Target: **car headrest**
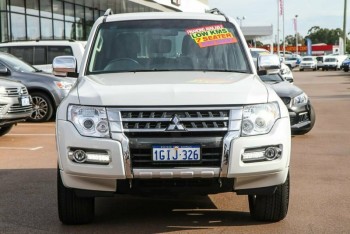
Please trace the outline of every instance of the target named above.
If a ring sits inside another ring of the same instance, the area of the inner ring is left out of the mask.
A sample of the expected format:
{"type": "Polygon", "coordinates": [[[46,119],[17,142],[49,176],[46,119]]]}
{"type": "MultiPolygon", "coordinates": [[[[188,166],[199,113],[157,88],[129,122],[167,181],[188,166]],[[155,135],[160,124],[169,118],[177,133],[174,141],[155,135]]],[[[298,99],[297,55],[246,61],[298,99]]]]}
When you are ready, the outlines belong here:
{"type": "Polygon", "coordinates": [[[153,53],[169,53],[171,50],[171,40],[167,39],[155,39],[157,40],[153,40],[150,49],[152,54],[153,53]]]}

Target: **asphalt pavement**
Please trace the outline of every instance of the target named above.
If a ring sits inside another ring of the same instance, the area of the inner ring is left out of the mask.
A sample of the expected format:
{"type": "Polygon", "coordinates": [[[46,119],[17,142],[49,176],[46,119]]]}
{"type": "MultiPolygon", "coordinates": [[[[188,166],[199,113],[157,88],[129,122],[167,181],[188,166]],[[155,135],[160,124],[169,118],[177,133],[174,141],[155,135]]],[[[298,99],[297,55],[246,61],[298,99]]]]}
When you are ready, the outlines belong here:
{"type": "Polygon", "coordinates": [[[302,88],[309,96],[316,112],[316,123],[314,129],[305,136],[292,136],[291,180],[291,190],[289,212],[285,220],[275,223],[256,222],[250,218],[247,197],[229,193],[206,196],[178,197],[136,197],[119,195],[114,198],[96,198],[96,215],[94,224],[78,226],[67,226],[60,223],[57,212],[56,183],[56,165],[57,165],[54,122],[38,124],[24,123],[13,128],[10,133],[0,138],[0,233],[335,233],[350,233],[350,123],[350,74],[339,71],[306,71],[302,72],[294,71],[295,84],[302,88]]]}

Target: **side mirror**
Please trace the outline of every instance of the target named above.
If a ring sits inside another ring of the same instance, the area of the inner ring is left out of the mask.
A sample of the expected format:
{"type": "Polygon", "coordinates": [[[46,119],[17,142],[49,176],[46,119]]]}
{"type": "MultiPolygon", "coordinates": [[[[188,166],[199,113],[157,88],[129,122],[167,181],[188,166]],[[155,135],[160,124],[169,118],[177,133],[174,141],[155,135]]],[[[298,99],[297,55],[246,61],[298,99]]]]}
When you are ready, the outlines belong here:
{"type": "Polygon", "coordinates": [[[54,58],[52,65],[53,70],[53,74],[56,76],[67,77],[65,76],[74,77],[78,77],[77,66],[77,61],[75,57],[73,56],[59,56],[54,58]]]}
{"type": "Polygon", "coordinates": [[[0,65],[0,75],[8,75],[9,73],[9,71],[7,67],[0,65]]]}
{"type": "Polygon", "coordinates": [[[280,69],[281,65],[280,60],[278,56],[273,54],[263,54],[259,56],[257,62],[258,75],[265,75],[265,74],[273,72],[273,70],[278,70],[277,73],[280,69]]]}

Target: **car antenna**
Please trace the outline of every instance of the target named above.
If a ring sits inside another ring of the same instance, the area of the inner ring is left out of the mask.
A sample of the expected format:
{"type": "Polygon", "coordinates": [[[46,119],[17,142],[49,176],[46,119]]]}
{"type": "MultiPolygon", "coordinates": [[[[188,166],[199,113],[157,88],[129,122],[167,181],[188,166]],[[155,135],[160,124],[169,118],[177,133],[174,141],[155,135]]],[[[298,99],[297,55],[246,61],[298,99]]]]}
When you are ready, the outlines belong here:
{"type": "Polygon", "coordinates": [[[221,15],[225,17],[226,21],[229,22],[229,20],[227,16],[217,8],[212,8],[214,9],[207,10],[208,13],[221,15]]]}
{"type": "Polygon", "coordinates": [[[105,23],[107,18],[109,15],[113,15],[113,12],[111,8],[109,8],[109,10],[108,8],[104,14],[103,23],[105,23]]]}

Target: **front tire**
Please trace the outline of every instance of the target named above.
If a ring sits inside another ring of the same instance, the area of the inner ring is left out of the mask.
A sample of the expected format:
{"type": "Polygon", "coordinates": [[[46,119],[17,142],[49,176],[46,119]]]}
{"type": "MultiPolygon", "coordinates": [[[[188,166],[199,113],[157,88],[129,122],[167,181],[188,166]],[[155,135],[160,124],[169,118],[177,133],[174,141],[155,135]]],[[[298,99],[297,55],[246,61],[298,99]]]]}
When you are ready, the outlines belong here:
{"type": "Polygon", "coordinates": [[[34,92],[30,94],[32,96],[33,104],[33,109],[34,109],[31,115],[28,120],[32,122],[43,122],[47,121],[52,117],[53,111],[53,107],[52,103],[50,99],[46,94],[38,92],[34,92]]]}
{"type": "Polygon", "coordinates": [[[277,189],[273,195],[248,195],[250,212],[252,218],[258,221],[263,221],[276,222],[281,220],[285,218],[288,212],[289,198],[290,187],[289,172],[287,178],[284,184],[278,186],[277,189]]]}
{"type": "Polygon", "coordinates": [[[11,125],[7,125],[0,127],[0,137],[8,133],[9,133],[13,126],[13,124],[9,124],[11,125]]]}
{"type": "Polygon", "coordinates": [[[75,224],[83,224],[92,223],[94,216],[94,205],[95,201],[94,198],[78,197],[75,193],[73,189],[67,188],[64,186],[60,175],[60,171],[61,170],[57,169],[57,188],[58,204],[58,208],[59,218],[62,223],[70,225],[75,224]]]}

